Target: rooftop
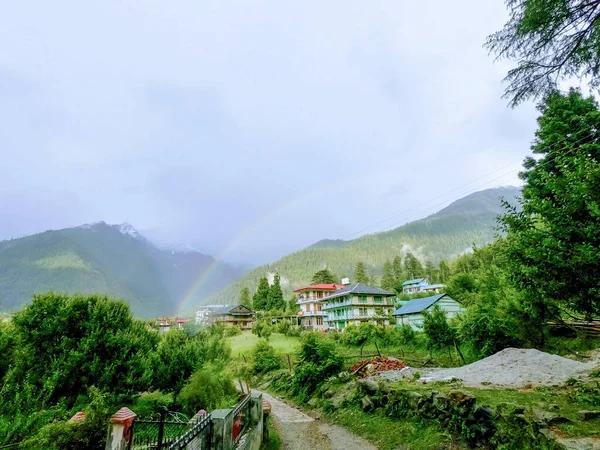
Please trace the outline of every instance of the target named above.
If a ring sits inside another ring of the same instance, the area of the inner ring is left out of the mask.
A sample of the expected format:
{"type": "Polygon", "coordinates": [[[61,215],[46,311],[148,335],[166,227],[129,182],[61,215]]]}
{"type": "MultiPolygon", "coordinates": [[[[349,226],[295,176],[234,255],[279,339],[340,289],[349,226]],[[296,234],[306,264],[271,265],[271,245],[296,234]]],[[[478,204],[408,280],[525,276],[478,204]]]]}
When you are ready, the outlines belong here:
{"type": "Polygon", "coordinates": [[[419,283],[423,281],[426,281],[427,279],[423,277],[420,278],[414,279],[413,279],[405,281],[402,285],[404,286],[407,285],[411,284],[415,284],[419,283]]]}
{"type": "Polygon", "coordinates": [[[340,289],[344,288],[345,286],[341,284],[330,283],[328,284],[316,284],[300,288],[293,291],[294,292],[300,292],[314,290],[334,291],[340,289]]]}
{"type": "Polygon", "coordinates": [[[409,301],[402,306],[398,309],[392,314],[393,316],[400,315],[404,315],[408,314],[419,313],[427,309],[442,298],[448,294],[440,294],[434,296],[416,299],[409,301]]]}
{"type": "Polygon", "coordinates": [[[375,295],[386,296],[393,296],[397,295],[393,292],[389,291],[379,288],[367,285],[363,283],[356,283],[339,290],[321,299],[322,301],[336,298],[345,296],[351,294],[375,295]]]}

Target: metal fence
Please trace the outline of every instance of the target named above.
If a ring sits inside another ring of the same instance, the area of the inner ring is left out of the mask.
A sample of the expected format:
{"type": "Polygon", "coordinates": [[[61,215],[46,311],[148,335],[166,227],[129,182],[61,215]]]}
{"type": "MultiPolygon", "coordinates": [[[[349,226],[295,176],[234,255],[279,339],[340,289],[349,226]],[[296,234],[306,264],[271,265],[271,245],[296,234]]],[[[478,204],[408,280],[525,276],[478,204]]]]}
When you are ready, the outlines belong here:
{"type": "Polygon", "coordinates": [[[147,418],[134,419],[131,430],[131,438],[129,443],[128,450],[166,450],[180,436],[185,433],[188,427],[188,418],[182,414],[168,411],[165,409],[155,416],[147,418]]]}
{"type": "Polygon", "coordinates": [[[232,434],[232,438],[234,445],[237,445],[251,426],[251,399],[249,395],[236,406],[232,413],[233,417],[232,434]]]}
{"type": "Polygon", "coordinates": [[[208,414],[195,424],[169,446],[167,450],[205,450],[211,448],[212,428],[212,418],[210,414],[208,414]]]}

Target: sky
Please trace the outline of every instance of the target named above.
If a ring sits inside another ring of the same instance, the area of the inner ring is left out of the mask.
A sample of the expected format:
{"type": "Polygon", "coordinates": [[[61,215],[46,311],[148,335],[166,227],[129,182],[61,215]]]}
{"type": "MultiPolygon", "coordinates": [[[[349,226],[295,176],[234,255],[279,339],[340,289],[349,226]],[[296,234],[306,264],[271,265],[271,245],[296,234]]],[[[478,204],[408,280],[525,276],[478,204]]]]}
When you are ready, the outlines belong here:
{"type": "Polygon", "coordinates": [[[0,24],[0,240],[102,220],[111,223],[129,222],[156,242],[189,245],[232,263],[263,264],[325,238],[346,239],[387,229],[427,215],[471,192],[496,186],[518,184],[517,173],[534,137],[536,110],[531,102],[510,110],[503,96],[502,80],[511,65],[495,61],[482,46],[487,35],[502,27],[507,15],[503,1],[460,0],[432,5],[423,2],[334,0],[326,2],[127,0],[33,2],[25,0],[2,5],[0,24]]]}

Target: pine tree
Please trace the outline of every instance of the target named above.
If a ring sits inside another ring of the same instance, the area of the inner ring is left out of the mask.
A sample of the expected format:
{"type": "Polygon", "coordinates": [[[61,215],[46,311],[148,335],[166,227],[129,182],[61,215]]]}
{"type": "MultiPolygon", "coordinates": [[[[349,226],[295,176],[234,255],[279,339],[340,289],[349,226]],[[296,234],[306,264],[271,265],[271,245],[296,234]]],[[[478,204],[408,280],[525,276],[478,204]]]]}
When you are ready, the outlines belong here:
{"type": "Polygon", "coordinates": [[[255,310],[263,311],[267,309],[267,300],[270,290],[268,281],[266,277],[262,277],[259,282],[257,290],[253,296],[252,303],[255,310]]]}
{"type": "Polygon", "coordinates": [[[314,284],[326,284],[335,283],[338,281],[334,275],[326,268],[324,269],[319,271],[314,274],[311,283],[314,284]]]}
{"type": "Polygon", "coordinates": [[[387,259],[383,266],[383,274],[381,280],[381,288],[386,290],[393,291],[396,283],[396,279],[394,275],[393,263],[388,260],[387,259]]]}
{"type": "Polygon", "coordinates": [[[284,299],[280,283],[280,278],[278,274],[275,274],[273,284],[270,286],[267,298],[267,303],[266,310],[281,310],[285,309],[286,303],[284,299]]]}
{"type": "Polygon", "coordinates": [[[240,304],[245,306],[249,308],[253,308],[252,307],[249,288],[245,287],[241,290],[240,297],[240,304]]]}
{"type": "Polygon", "coordinates": [[[425,269],[424,269],[426,277],[428,278],[429,282],[433,284],[438,282],[438,270],[435,266],[431,261],[426,261],[425,265],[425,269]]]}
{"type": "Polygon", "coordinates": [[[404,278],[404,274],[402,268],[402,261],[400,256],[396,256],[394,259],[392,264],[393,268],[393,272],[394,278],[396,283],[400,282],[401,283],[405,281],[404,278]]]}
{"type": "Polygon", "coordinates": [[[412,279],[424,276],[424,270],[420,262],[413,254],[409,252],[405,258],[404,267],[406,274],[407,278],[412,279]]]}
{"type": "Polygon", "coordinates": [[[440,283],[447,283],[450,278],[451,274],[450,266],[449,265],[445,260],[441,260],[439,263],[439,279],[440,283]]]}
{"type": "Polygon", "coordinates": [[[366,268],[364,263],[361,261],[359,261],[356,266],[355,271],[354,277],[355,279],[354,281],[358,283],[363,283],[368,284],[369,282],[369,278],[366,272],[366,268]]]}

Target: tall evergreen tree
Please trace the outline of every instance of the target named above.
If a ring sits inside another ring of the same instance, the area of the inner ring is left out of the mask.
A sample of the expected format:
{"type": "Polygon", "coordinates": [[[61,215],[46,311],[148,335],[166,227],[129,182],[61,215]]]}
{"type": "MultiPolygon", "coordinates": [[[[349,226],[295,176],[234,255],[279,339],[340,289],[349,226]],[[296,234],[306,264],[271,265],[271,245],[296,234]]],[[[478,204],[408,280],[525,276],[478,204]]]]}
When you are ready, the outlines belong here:
{"type": "Polygon", "coordinates": [[[283,295],[280,283],[280,278],[279,274],[275,274],[273,284],[270,286],[267,299],[267,310],[281,310],[285,309],[286,305],[283,295]]]}
{"type": "Polygon", "coordinates": [[[412,279],[424,276],[424,270],[420,262],[412,253],[408,252],[405,258],[404,267],[405,273],[407,278],[412,279]]]}
{"type": "Polygon", "coordinates": [[[449,265],[445,260],[441,260],[439,263],[439,279],[440,283],[447,283],[450,278],[451,274],[450,266],[449,265]]]}
{"type": "Polygon", "coordinates": [[[252,305],[249,288],[245,287],[241,290],[240,295],[240,304],[245,306],[252,309],[252,305]]]}
{"type": "Polygon", "coordinates": [[[521,212],[512,206],[500,220],[507,234],[507,263],[512,279],[525,295],[526,313],[534,315],[539,324],[552,317],[560,317],[563,311],[569,313],[576,312],[589,318],[600,313],[600,260],[598,250],[600,246],[600,110],[594,97],[584,98],[578,90],[572,90],[567,94],[553,92],[537,107],[542,114],[538,119],[538,128],[532,150],[539,158],[526,158],[521,176],[524,182],[521,212]]]}
{"type": "Polygon", "coordinates": [[[358,283],[363,283],[368,284],[369,282],[369,278],[366,272],[366,268],[364,263],[361,261],[359,261],[356,266],[355,271],[354,277],[354,281],[358,283]]]}
{"type": "Polygon", "coordinates": [[[319,271],[314,274],[311,283],[314,284],[326,284],[335,283],[339,281],[336,278],[327,268],[324,269],[319,271]]]}
{"type": "Polygon", "coordinates": [[[381,280],[381,288],[386,290],[393,291],[396,283],[396,279],[394,274],[393,265],[388,259],[383,266],[383,274],[381,280]]]}
{"type": "Polygon", "coordinates": [[[401,283],[405,281],[404,279],[404,275],[402,265],[402,261],[400,256],[396,256],[394,259],[392,264],[393,268],[393,272],[395,280],[396,283],[400,282],[401,283]]]}
{"type": "Polygon", "coordinates": [[[430,283],[435,284],[433,283],[438,283],[439,279],[438,278],[438,270],[435,266],[431,261],[426,261],[424,270],[425,274],[428,279],[430,283]]]}
{"type": "Polygon", "coordinates": [[[266,277],[260,278],[258,287],[256,292],[254,293],[252,301],[253,307],[256,310],[263,311],[267,309],[267,305],[268,297],[270,289],[268,281],[266,277]]]}

